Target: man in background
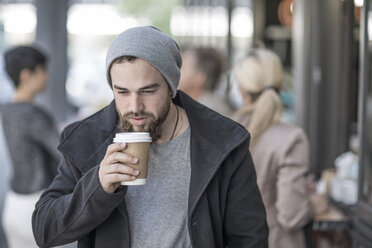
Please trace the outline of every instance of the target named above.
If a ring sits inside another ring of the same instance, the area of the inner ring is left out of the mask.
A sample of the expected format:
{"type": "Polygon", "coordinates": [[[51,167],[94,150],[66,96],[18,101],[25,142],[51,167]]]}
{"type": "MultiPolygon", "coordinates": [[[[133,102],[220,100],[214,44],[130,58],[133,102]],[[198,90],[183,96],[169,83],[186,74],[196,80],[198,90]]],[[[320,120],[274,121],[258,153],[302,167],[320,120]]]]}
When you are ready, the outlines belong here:
{"type": "Polygon", "coordinates": [[[195,100],[203,104],[221,114],[225,116],[230,116],[231,110],[224,98],[215,93],[224,65],[224,60],[222,54],[212,47],[195,47],[197,48],[186,49],[182,54],[183,64],[181,70],[181,76],[179,88],[190,96],[195,100]]]}

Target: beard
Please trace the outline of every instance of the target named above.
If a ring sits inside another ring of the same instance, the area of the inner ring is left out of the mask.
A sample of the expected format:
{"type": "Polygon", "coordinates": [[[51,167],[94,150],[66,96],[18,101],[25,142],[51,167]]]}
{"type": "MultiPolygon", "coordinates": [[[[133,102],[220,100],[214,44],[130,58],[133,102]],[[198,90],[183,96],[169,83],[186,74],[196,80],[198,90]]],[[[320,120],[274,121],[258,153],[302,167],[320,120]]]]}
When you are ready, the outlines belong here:
{"type": "Polygon", "coordinates": [[[121,114],[116,104],[116,109],[119,116],[120,121],[119,126],[121,132],[149,132],[152,139],[152,142],[156,142],[158,140],[162,137],[162,125],[168,115],[170,108],[170,98],[160,110],[159,118],[157,118],[152,114],[144,111],[136,112],[130,112],[123,114],[121,114]],[[147,118],[147,123],[141,126],[135,126],[139,129],[135,130],[133,124],[128,120],[133,117],[140,118],[147,118]]]}

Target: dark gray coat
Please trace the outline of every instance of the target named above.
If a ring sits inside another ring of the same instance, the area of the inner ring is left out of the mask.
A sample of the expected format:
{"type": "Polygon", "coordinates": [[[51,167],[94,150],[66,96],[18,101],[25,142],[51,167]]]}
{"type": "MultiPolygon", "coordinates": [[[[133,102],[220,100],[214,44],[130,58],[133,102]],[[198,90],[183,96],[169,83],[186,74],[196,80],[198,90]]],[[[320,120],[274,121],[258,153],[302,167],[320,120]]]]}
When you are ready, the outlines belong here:
{"type": "MultiPolygon", "coordinates": [[[[268,247],[268,230],[264,206],[256,182],[256,176],[249,149],[249,135],[243,127],[197,103],[179,90],[175,103],[185,109],[189,120],[191,131],[191,178],[189,194],[188,223],[193,248],[252,247],[268,247]]],[[[78,240],[78,247],[130,247],[130,232],[125,200],[126,187],[121,185],[115,194],[108,194],[102,189],[98,177],[99,165],[105,154],[107,146],[112,143],[114,135],[118,132],[116,125],[118,117],[113,103],[89,118],[71,125],[64,130],[59,150],[63,153],[64,159],[59,168],[59,174],[37,204],[32,218],[34,234],[37,242],[42,248],[59,245],[78,240]]]]}

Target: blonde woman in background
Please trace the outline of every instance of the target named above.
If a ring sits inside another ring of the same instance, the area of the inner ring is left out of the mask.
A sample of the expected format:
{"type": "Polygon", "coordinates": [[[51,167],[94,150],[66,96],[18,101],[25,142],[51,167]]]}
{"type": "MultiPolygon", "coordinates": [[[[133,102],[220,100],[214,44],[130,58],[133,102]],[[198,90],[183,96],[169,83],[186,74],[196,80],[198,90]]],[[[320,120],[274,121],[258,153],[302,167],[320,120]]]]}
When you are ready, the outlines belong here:
{"type": "Polygon", "coordinates": [[[310,201],[306,192],[304,175],[308,169],[309,144],[306,136],[302,129],[280,121],[283,108],[279,95],[283,83],[282,76],[283,72],[280,60],[273,52],[265,49],[256,49],[237,63],[233,69],[233,76],[237,83],[244,102],[243,106],[234,114],[233,119],[244,125],[251,134],[251,142],[250,147],[257,174],[257,180],[263,199],[267,213],[267,220],[269,227],[269,248],[306,248],[303,227],[311,220],[313,213],[310,201]]]}

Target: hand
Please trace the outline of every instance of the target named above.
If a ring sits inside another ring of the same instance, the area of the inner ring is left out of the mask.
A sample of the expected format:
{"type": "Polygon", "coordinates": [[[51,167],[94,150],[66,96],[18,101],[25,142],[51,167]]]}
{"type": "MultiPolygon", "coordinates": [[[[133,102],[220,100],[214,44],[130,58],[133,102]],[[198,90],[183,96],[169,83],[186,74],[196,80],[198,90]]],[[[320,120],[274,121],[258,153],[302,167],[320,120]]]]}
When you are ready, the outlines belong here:
{"type": "Polygon", "coordinates": [[[123,152],[123,150],[127,148],[127,144],[123,143],[116,143],[108,146],[105,156],[100,164],[99,173],[99,180],[105,192],[110,193],[114,193],[117,188],[119,187],[121,182],[126,181],[134,181],[140,172],[126,165],[129,164],[133,164],[133,165],[138,163],[138,158],[131,155],[123,152]]]}

